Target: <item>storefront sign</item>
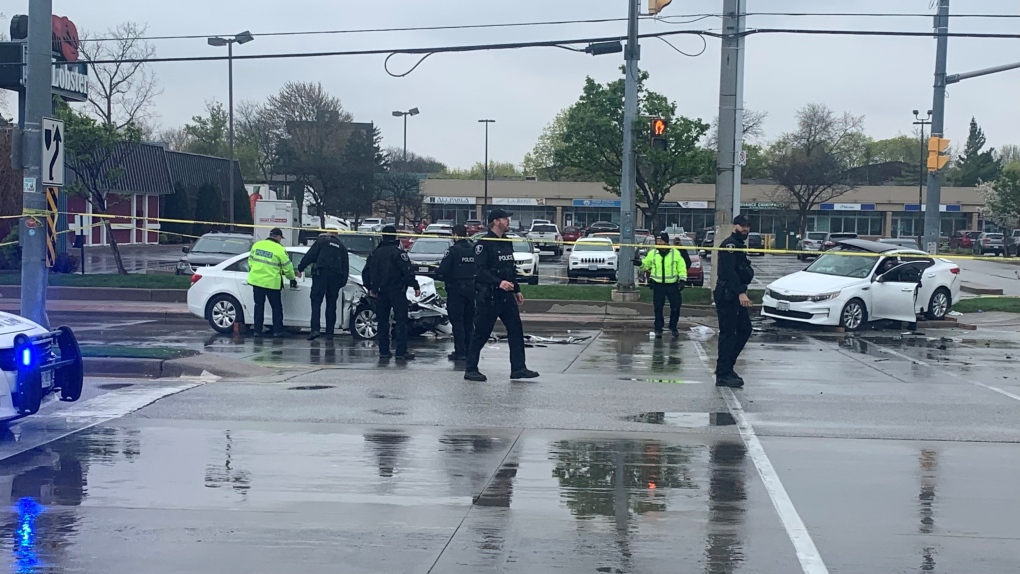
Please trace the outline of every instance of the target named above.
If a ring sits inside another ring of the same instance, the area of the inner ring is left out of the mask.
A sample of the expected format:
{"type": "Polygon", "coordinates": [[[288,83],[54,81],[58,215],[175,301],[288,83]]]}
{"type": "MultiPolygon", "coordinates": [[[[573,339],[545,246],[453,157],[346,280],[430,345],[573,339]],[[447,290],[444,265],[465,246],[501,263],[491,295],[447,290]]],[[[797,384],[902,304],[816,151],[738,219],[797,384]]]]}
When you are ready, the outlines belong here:
{"type": "Polygon", "coordinates": [[[708,209],[709,205],[707,201],[681,201],[679,202],[661,202],[659,205],[660,208],[669,208],[692,209],[708,209]]]}
{"type": "Polygon", "coordinates": [[[493,198],[490,200],[492,205],[519,206],[545,206],[545,198],[493,198]]]}
{"type": "Polygon", "coordinates": [[[741,209],[760,210],[786,210],[789,206],[781,203],[771,202],[752,202],[748,203],[741,203],[741,209]]]}
{"type": "Polygon", "coordinates": [[[870,203],[822,203],[819,207],[820,210],[825,211],[876,211],[876,204],[870,203]]]}
{"type": "MultiPolygon", "coordinates": [[[[950,205],[940,204],[939,209],[940,212],[962,212],[962,205],[950,205]]],[[[919,210],[919,204],[904,204],[904,211],[909,212],[916,212],[920,211],[922,212],[926,211],[926,205],[921,205],[919,210]]]]}
{"type": "Polygon", "coordinates": [[[575,207],[613,208],[621,208],[622,204],[622,200],[592,199],[574,199],[571,204],[575,207]]]}
{"type": "Polygon", "coordinates": [[[427,196],[425,199],[425,203],[430,204],[445,204],[468,205],[472,205],[476,204],[476,198],[472,197],[459,197],[437,196],[427,196]]]}

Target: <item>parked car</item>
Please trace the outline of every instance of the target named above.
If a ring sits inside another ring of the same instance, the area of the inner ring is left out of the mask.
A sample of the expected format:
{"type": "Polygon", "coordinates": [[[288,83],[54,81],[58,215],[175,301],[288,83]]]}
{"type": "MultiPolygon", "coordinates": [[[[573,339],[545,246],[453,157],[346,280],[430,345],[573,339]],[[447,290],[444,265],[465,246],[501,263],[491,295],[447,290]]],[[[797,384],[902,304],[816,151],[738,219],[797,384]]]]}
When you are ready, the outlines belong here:
{"type": "Polygon", "coordinates": [[[609,239],[602,237],[590,237],[577,240],[574,245],[568,259],[567,270],[568,281],[572,283],[581,278],[605,278],[613,282],[617,281],[618,258],[614,244],[609,239]]]}
{"type": "Polygon", "coordinates": [[[240,254],[250,252],[254,239],[252,235],[239,233],[211,232],[203,235],[190,246],[185,246],[181,249],[185,254],[175,265],[175,275],[190,275],[200,268],[216,265],[230,258],[240,254]]]}
{"type": "Polygon", "coordinates": [[[525,282],[533,285],[537,285],[539,281],[539,260],[540,250],[534,246],[530,241],[522,237],[514,235],[506,235],[507,238],[513,239],[514,258],[516,266],[516,273],[518,282],[525,282]]]}
{"type": "Polygon", "coordinates": [[[1006,236],[1006,255],[1015,257],[1020,256],[1020,229],[1015,229],[1010,235],[1006,236]]]}
{"type": "Polygon", "coordinates": [[[527,235],[528,239],[542,251],[551,251],[554,255],[559,256],[563,254],[563,238],[555,224],[547,223],[533,223],[530,230],[527,235]]]}
{"type": "Polygon", "coordinates": [[[619,246],[621,242],[621,234],[618,232],[599,232],[591,235],[588,237],[595,238],[600,238],[607,239],[611,241],[616,251],[619,251],[620,247],[619,246]]]}
{"type": "Polygon", "coordinates": [[[988,253],[993,253],[996,255],[1004,255],[1005,251],[1005,243],[1004,234],[1000,233],[995,233],[983,232],[975,239],[973,248],[975,255],[983,256],[988,253]]]}
{"type": "Polygon", "coordinates": [[[882,243],[910,249],[920,249],[916,239],[907,237],[900,237],[896,238],[881,238],[876,241],[882,243]]]}
{"type": "Polygon", "coordinates": [[[691,261],[691,265],[687,271],[687,284],[693,286],[700,287],[704,286],[704,271],[702,267],[701,259],[695,245],[694,241],[684,234],[680,236],[681,245],[690,248],[686,251],[691,261]]]}
{"type": "Polygon", "coordinates": [[[641,228],[635,228],[635,237],[637,241],[651,235],[651,231],[649,229],[641,228]]]}
{"type": "Polygon", "coordinates": [[[357,231],[362,232],[379,232],[385,224],[384,223],[382,218],[364,218],[359,225],[357,231]]]}
{"type": "MultiPolygon", "coordinates": [[[[235,323],[251,326],[254,309],[253,290],[247,285],[248,255],[244,253],[214,266],[205,268],[192,275],[187,297],[188,308],[191,313],[206,320],[215,331],[225,334],[233,333],[235,323]]],[[[361,276],[366,259],[351,253],[350,258],[350,275],[348,283],[341,291],[341,301],[338,307],[338,328],[349,330],[354,338],[371,339],[376,336],[377,326],[373,300],[368,295],[363,286],[361,276]]],[[[410,333],[417,335],[430,331],[446,334],[452,333],[447,316],[445,302],[437,294],[434,280],[423,276],[415,276],[420,287],[421,297],[415,297],[413,289],[408,288],[410,333]]],[[[285,311],[284,326],[302,329],[310,328],[311,305],[310,300],[311,274],[307,273],[297,281],[297,288],[283,287],[282,296],[285,311]]],[[[285,247],[295,266],[309,248],[305,246],[285,247]]],[[[266,306],[266,322],[271,321],[272,310],[266,306]]]]}
{"type": "Polygon", "coordinates": [[[583,236],[583,232],[581,228],[574,226],[567,226],[562,229],[561,234],[563,240],[565,244],[572,244],[583,236]]]}
{"type": "Polygon", "coordinates": [[[452,225],[447,224],[443,223],[437,223],[428,225],[422,233],[424,235],[452,235],[452,225]]]}
{"type": "Polygon", "coordinates": [[[974,241],[981,233],[980,231],[970,230],[958,230],[950,237],[949,246],[952,249],[972,249],[974,245],[974,241]]]}
{"type": "MultiPolygon", "coordinates": [[[[818,252],[822,250],[822,246],[828,234],[827,232],[813,231],[806,233],[804,237],[797,242],[796,251],[811,251],[818,252]]],[[[796,258],[802,261],[813,255],[799,253],[796,258]]]]}
{"type": "Polygon", "coordinates": [[[585,232],[585,237],[589,237],[596,233],[607,232],[619,232],[620,228],[619,224],[609,222],[599,221],[590,225],[585,232]]]}
{"type": "Polygon", "coordinates": [[[698,244],[701,249],[699,250],[699,254],[707,259],[711,259],[711,252],[708,248],[714,247],[715,230],[708,230],[704,235],[702,241],[698,244]]]}
{"type": "Polygon", "coordinates": [[[83,361],[75,335],[69,327],[60,327],[51,331],[32,321],[12,313],[0,312],[0,376],[6,383],[6,390],[0,394],[0,423],[6,423],[36,413],[42,405],[58,397],[64,401],[78,401],[83,387],[83,361]]]}
{"type": "Polygon", "coordinates": [[[679,226],[668,226],[662,231],[668,234],[670,242],[671,243],[679,236],[687,236],[686,232],[684,228],[679,226]]]}
{"type": "Polygon", "coordinates": [[[382,240],[381,236],[376,234],[354,233],[339,233],[338,238],[347,248],[350,253],[359,255],[366,257],[372,253],[382,240]]]}
{"type": "Polygon", "coordinates": [[[914,323],[920,313],[933,320],[943,319],[960,298],[960,268],[949,260],[931,256],[917,249],[905,249],[879,242],[852,239],[840,241],[836,247],[823,254],[806,269],[781,278],[768,285],[763,300],[762,315],[776,319],[819,325],[840,326],[849,330],[857,330],[869,322],[884,319],[914,323]]]}
{"type": "Polygon", "coordinates": [[[407,253],[416,273],[430,277],[435,277],[439,265],[450,246],[454,243],[453,238],[430,237],[426,236],[415,241],[407,253]]]}
{"type": "Polygon", "coordinates": [[[840,241],[856,239],[859,238],[858,234],[849,232],[831,232],[826,234],[826,236],[822,243],[820,251],[826,251],[836,246],[840,241]]]}
{"type": "Polygon", "coordinates": [[[756,255],[764,257],[765,255],[765,243],[764,238],[759,232],[750,232],[746,241],[747,253],[749,255],[756,255]]]}
{"type": "Polygon", "coordinates": [[[485,230],[484,224],[481,220],[477,219],[467,219],[465,223],[466,230],[468,235],[472,235],[481,231],[485,230]]]}

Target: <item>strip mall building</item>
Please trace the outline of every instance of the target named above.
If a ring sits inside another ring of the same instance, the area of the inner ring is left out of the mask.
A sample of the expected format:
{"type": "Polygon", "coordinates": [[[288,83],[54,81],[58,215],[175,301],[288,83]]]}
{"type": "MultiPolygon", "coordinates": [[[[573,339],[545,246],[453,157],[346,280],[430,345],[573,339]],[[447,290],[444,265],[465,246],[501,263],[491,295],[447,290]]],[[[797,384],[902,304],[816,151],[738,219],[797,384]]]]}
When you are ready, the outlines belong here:
{"type": "MultiPolygon", "coordinates": [[[[562,226],[591,224],[596,221],[619,222],[621,200],[597,183],[503,180],[489,180],[488,185],[488,205],[502,207],[514,213],[514,223],[527,227],[533,219],[548,219],[562,226]]],[[[808,231],[856,232],[863,237],[914,236],[922,219],[918,201],[918,187],[884,185],[859,187],[833,201],[817,205],[808,218],[808,231]]],[[[674,186],[659,210],[654,226],[639,209],[639,228],[661,228],[668,225],[683,226],[689,233],[713,224],[715,186],[711,184],[680,184],[674,186]]],[[[422,190],[430,209],[430,220],[450,219],[461,222],[473,218],[481,218],[484,210],[484,183],[477,180],[426,179],[422,181],[422,190]]],[[[796,230],[795,214],[768,198],[776,186],[746,184],[741,187],[741,211],[751,219],[753,229],[765,234],[784,235],[796,230]]],[[[985,199],[975,187],[947,187],[942,189],[942,230],[947,236],[960,229],[980,229],[983,224],[980,214],[985,199]]]]}

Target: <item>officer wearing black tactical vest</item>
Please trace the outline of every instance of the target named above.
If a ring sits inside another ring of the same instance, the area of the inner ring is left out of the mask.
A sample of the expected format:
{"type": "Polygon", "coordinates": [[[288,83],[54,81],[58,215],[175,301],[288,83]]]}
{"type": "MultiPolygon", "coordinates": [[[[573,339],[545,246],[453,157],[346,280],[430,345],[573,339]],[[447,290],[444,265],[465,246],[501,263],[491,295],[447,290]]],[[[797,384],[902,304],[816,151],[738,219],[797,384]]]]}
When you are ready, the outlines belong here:
{"type": "Polygon", "coordinates": [[[488,214],[489,232],[476,243],[475,250],[476,275],[475,280],[477,309],[473,335],[468,351],[467,363],[464,378],[468,380],[482,382],[488,379],[479,371],[478,366],[481,351],[487,342],[497,319],[501,320],[506,330],[510,351],[511,379],[525,379],[538,377],[540,373],[527,369],[526,364],[523,330],[518,306],[523,304],[524,298],[517,283],[512,241],[504,237],[510,226],[511,213],[496,208],[488,214]]]}
{"type": "Polygon", "coordinates": [[[466,361],[472,334],[475,310],[475,277],[476,273],[474,251],[474,246],[467,239],[467,231],[465,225],[459,224],[452,228],[455,243],[447,251],[437,270],[437,278],[444,282],[447,295],[447,310],[452,325],[455,351],[447,356],[450,361],[466,361]]]}
{"type": "Polygon", "coordinates": [[[390,350],[390,316],[392,311],[395,323],[394,335],[396,360],[415,360],[415,354],[407,350],[408,334],[408,310],[409,304],[406,293],[408,288],[413,288],[416,296],[420,296],[420,287],[415,277],[408,255],[401,248],[394,225],[388,225],[382,228],[382,241],[367,259],[362,276],[364,286],[375,299],[375,307],[378,326],[378,338],[379,358],[386,359],[392,357],[390,350]]]}
{"type": "Polygon", "coordinates": [[[722,241],[716,255],[717,285],[713,294],[719,325],[718,356],[716,371],[716,385],[737,388],[744,386],[744,381],[734,370],[734,364],[753,331],[748,310],[753,304],[746,293],[747,288],[754,278],[754,272],[746,254],[746,242],[750,229],[750,223],[744,215],[737,215],[733,220],[733,233],[722,241]]]}

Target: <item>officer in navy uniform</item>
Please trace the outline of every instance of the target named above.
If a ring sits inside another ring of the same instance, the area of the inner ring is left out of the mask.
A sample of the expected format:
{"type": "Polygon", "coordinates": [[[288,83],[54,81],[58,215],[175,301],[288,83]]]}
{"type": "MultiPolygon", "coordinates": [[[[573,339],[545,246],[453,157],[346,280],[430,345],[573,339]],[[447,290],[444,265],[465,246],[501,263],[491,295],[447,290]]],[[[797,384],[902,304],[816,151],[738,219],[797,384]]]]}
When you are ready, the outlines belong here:
{"type": "Polygon", "coordinates": [[[752,327],[749,312],[752,303],[745,291],[754,278],[754,272],[746,254],[746,240],[750,231],[750,221],[743,215],[737,215],[733,220],[733,233],[722,241],[715,257],[715,268],[712,272],[718,272],[717,285],[713,294],[719,325],[718,356],[716,371],[716,385],[734,388],[743,388],[744,380],[733,370],[737,359],[752,333],[752,327]]]}
{"type": "Polygon", "coordinates": [[[474,247],[467,239],[467,231],[465,225],[459,224],[453,227],[453,235],[456,241],[447,251],[437,270],[437,278],[444,281],[447,295],[447,309],[452,326],[454,342],[454,352],[448,355],[450,361],[466,361],[472,334],[475,310],[475,266],[474,247]]]}
{"type": "Polygon", "coordinates": [[[415,354],[407,350],[408,336],[408,310],[409,304],[406,293],[407,288],[413,288],[416,296],[420,296],[420,289],[407,254],[401,247],[393,225],[388,225],[382,228],[382,241],[367,259],[362,276],[364,286],[375,299],[375,307],[378,326],[378,346],[380,359],[387,359],[393,356],[390,352],[390,316],[392,311],[394,315],[395,325],[393,338],[395,342],[395,355],[398,360],[415,360],[415,354]]]}
{"type": "Polygon", "coordinates": [[[478,365],[481,351],[487,342],[497,319],[501,320],[506,330],[510,350],[511,380],[537,378],[540,374],[528,369],[526,363],[523,330],[518,307],[525,300],[517,283],[512,241],[504,237],[510,226],[510,213],[499,208],[488,213],[489,232],[476,243],[475,250],[476,275],[475,280],[477,311],[475,317],[474,333],[468,351],[467,363],[464,378],[471,381],[483,382],[488,378],[478,370],[478,365]]]}

